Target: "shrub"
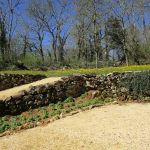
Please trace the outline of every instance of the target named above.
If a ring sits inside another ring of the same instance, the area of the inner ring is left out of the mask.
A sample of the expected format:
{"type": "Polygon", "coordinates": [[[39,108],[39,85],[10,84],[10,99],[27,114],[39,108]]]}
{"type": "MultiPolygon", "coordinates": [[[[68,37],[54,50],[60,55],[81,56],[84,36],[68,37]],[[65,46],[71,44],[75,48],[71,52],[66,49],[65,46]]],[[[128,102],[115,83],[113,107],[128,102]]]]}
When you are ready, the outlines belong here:
{"type": "Polygon", "coordinates": [[[55,115],[59,115],[63,112],[60,110],[56,110],[55,113],[55,115]]]}
{"type": "Polygon", "coordinates": [[[22,125],[21,122],[17,121],[15,121],[11,123],[11,128],[14,129],[18,126],[21,126],[22,125]]]}
{"type": "Polygon", "coordinates": [[[22,124],[26,123],[27,119],[26,117],[21,115],[20,118],[21,116],[21,120],[22,124]]]}
{"type": "Polygon", "coordinates": [[[150,71],[143,71],[145,72],[131,73],[126,75],[126,77],[121,80],[120,86],[127,87],[125,88],[129,89],[129,93],[130,92],[137,95],[149,95],[150,97],[150,71]]]}
{"type": "Polygon", "coordinates": [[[31,116],[28,118],[28,122],[33,122],[34,120],[33,116],[31,116]]]}
{"type": "Polygon", "coordinates": [[[81,95],[80,98],[83,99],[87,96],[87,93],[85,93],[81,95]]]}
{"type": "Polygon", "coordinates": [[[40,121],[41,119],[41,117],[37,114],[36,113],[33,117],[34,121],[40,121]]]}
{"type": "Polygon", "coordinates": [[[9,129],[10,129],[10,125],[7,123],[3,123],[0,127],[0,133],[4,132],[9,129]]]}
{"type": "Polygon", "coordinates": [[[65,113],[69,113],[74,109],[71,108],[69,108],[65,110],[65,113]]]}
{"type": "Polygon", "coordinates": [[[81,105],[77,105],[76,108],[80,109],[81,108],[84,106],[80,104],[81,105]]]}
{"type": "Polygon", "coordinates": [[[105,100],[104,98],[104,103],[110,103],[114,101],[112,98],[106,98],[105,100]]]}
{"type": "Polygon", "coordinates": [[[69,102],[71,103],[67,103],[66,106],[69,107],[75,106],[75,103],[73,102],[69,102]]]}
{"type": "Polygon", "coordinates": [[[74,98],[73,97],[69,97],[63,102],[68,103],[75,101],[74,100],[74,98]]]}
{"type": "Polygon", "coordinates": [[[56,111],[52,111],[48,114],[51,116],[55,116],[56,115],[56,111]]]}
{"type": "Polygon", "coordinates": [[[45,119],[49,117],[49,115],[47,111],[48,110],[44,110],[42,115],[42,119],[45,119]]]}
{"type": "Polygon", "coordinates": [[[7,117],[5,116],[4,117],[3,116],[1,120],[3,121],[6,121],[7,119],[7,117]]]}
{"type": "Polygon", "coordinates": [[[0,127],[3,123],[3,121],[1,117],[0,120],[0,127]]]}
{"type": "Polygon", "coordinates": [[[55,110],[55,104],[51,103],[50,105],[49,103],[49,106],[52,111],[55,110]]]}
{"type": "Polygon", "coordinates": [[[59,109],[63,109],[63,105],[61,101],[60,101],[56,104],[56,108],[59,109]]]}

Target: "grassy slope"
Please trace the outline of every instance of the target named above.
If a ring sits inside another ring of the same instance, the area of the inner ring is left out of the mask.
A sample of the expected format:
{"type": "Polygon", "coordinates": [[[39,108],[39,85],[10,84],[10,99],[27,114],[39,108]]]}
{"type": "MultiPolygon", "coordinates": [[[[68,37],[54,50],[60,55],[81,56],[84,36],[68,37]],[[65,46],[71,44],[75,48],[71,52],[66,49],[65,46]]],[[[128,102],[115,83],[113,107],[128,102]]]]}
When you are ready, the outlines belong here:
{"type": "Polygon", "coordinates": [[[13,74],[31,74],[35,75],[40,74],[48,76],[46,77],[64,76],[75,75],[84,74],[88,74],[92,73],[99,74],[106,74],[110,73],[114,71],[120,72],[129,71],[141,71],[150,70],[150,65],[139,65],[141,66],[135,65],[137,66],[130,66],[126,67],[128,66],[116,67],[110,67],[94,69],[71,69],[61,70],[57,70],[41,71],[0,71],[0,74],[4,73],[13,74]]]}

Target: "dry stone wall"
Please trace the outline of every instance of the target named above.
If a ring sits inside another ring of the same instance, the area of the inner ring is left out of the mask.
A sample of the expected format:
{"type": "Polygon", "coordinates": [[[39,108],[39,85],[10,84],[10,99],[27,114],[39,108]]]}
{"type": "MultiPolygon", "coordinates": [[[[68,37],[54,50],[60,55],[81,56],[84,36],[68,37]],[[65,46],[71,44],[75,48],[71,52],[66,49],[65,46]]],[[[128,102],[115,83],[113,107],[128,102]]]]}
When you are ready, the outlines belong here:
{"type": "Polygon", "coordinates": [[[115,97],[117,94],[117,87],[119,83],[120,79],[123,75],[124,74],[114,73],[113,74],[105,76],[88,75],[76,76],[65,77],[61,80],[52,85],[51,84],[47,84],[38,86],[30,87],[32,88],[28,91],[30,92],[22,91],[21,94],[14,97],[10,97],[4,100],[0,100],[0,116],[7,115],[15,115],[27,110],[31,108],[35,108],[43,106],[48,105],[51,103],[56,103],[59,101],[64,101],[67,97],[71,96],[75,98],[75,97],[79,97],[79,96],[87,91],[94,90],[99,90],[99,92],[102,96],[102,98],[109,97],[115,97]]]}
{"type": "Polygon", "coordinates": [[[46,78],[46,76],[42,75],[27,75],[11,74],[0,74],[0,91],[4,90],[18,86],[25,84],[32,83],[32,82],[40,80],[46,78]]]}

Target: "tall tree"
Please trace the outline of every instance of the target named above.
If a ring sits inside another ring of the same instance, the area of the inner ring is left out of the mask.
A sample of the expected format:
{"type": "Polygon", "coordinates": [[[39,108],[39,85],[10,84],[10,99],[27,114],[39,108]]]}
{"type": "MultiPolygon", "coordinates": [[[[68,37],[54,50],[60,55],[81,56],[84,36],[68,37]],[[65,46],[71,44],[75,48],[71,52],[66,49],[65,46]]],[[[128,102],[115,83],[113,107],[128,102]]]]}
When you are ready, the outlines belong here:
{"type": "Polygon", "coordinates": [[[4,18],[3,13],[4,12],[0,11],[0,48],[2,60],[2,63],[5,63],[6,51],[7,43],[6,34],[5,21],[4,22],[5,16],[4,18]]]}

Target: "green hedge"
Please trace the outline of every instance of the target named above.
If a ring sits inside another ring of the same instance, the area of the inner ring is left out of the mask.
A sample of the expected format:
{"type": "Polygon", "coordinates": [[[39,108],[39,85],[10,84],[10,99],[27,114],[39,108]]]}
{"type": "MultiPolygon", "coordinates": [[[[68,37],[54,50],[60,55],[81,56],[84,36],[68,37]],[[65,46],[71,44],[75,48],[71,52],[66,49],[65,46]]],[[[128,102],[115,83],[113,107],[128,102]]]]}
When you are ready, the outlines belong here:
{"type": "Polygon", "coordinates": [[[129,88],[129,92],[137,95],[150,96],[150,71],[146,71],[142,72],[130,73],[125,76],[126,77],[121,80],[121,84],[120,85],[127,88],[128,90],[129,88]]]}

